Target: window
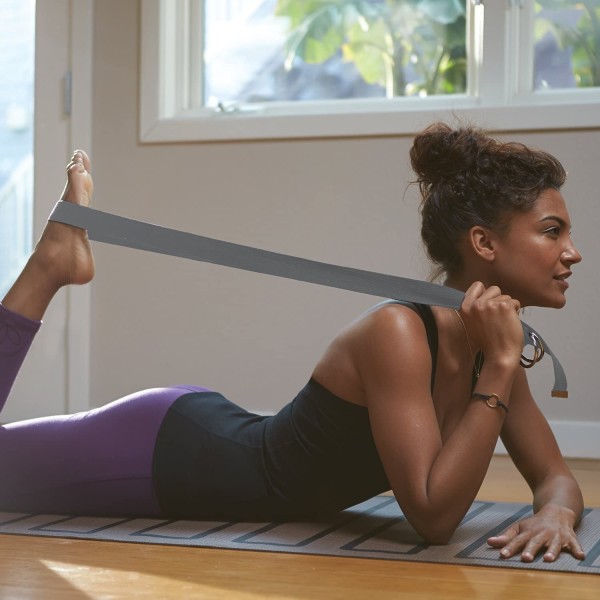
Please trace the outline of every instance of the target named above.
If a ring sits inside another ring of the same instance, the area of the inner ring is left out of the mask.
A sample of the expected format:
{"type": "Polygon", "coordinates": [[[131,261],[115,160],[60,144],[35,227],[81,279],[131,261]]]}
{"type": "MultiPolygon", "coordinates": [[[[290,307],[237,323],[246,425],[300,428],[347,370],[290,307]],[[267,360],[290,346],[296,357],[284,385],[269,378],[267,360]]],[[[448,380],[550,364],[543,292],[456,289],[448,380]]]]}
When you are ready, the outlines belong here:
{"type": "Polygon", "coordinates": [[[367,98],[390,98],[405,96],[462,93],[466,92],[466,6],[463,0],[453,0],[435,4],[419,2],[370,2],[351,0],[335,2],[284,0],[205,0],[203,105],[214,108],[270,102],[367,98]]]}
{"type": "Polygon", "coordinates": [[[561,0],[539,0],[535,3],[534,38],[534,67],[533,88],[537,90],[600,86],[600,0],[591,0],[576,2],[561,0]]]}
{"type": "Polygon", "coordinates": [[[589,127],[600,124],[600,47],[600,0],[305,0],[142,0],[142,42],[141,139],[147,142],[157,141],[410,134],[432,119],[458,118],[473,119],[492,129],[589,127]]]}
{"type": "Polygon", "coordinates": [[[32,0],[4,0],[0,5],[0,299],[23,266],[31,250],[32,237],[33,185],[33,100],[35,4],[32,0]]]}

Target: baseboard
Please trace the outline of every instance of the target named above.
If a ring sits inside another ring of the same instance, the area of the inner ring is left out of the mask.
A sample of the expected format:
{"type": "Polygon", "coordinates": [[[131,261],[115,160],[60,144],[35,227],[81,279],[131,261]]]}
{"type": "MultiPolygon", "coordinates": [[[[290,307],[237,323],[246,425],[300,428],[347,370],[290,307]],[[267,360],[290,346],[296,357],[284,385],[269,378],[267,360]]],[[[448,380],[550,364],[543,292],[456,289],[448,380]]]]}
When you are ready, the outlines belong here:
{"type": "MultiPolygon", "coordinates": [[[[569,458],[577,458],[600,459],[600,421],[583,422],[579,421],[550,421],[549,423],[553,431],[558,443],[564,457],[569,458]]],[[[497,454],[508,454],[501,441],[498,441],[495,452],[497,454]]]]}

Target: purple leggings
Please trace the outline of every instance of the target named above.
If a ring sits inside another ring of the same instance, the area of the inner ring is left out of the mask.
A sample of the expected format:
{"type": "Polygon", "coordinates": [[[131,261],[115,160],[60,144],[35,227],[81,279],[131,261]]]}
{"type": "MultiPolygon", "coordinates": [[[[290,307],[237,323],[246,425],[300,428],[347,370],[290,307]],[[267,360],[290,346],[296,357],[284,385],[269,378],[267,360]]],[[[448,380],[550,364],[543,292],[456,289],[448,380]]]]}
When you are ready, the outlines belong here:
{"type": "MultiPolygon", "coordinates": [[[[160,516],[161,512],[154,490],[152,476],[154,447],[158,432],[166,412],[176,399],[187,393],[206,390],[192,385],[152,389],[136,393],[102,407],[78,414],[32,419],[0,427],[0,511],[35,512],[132,516],[160,516]]],[[[3,406],[40,324],[8,310],[0,304],[0,411],[3,406]]]]}

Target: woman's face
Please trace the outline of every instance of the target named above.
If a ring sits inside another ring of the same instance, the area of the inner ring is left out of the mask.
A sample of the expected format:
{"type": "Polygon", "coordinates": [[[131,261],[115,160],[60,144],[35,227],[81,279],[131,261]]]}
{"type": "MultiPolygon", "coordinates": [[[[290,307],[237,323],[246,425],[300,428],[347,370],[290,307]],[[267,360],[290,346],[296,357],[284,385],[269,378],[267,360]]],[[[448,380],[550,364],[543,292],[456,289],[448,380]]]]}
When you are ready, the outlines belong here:
{"type": "Polygon", "coordinates": [[[566,302],[565,292],[569,286],[567,279],[571,274],[571,266],[581,261],[581,256],[573,244],[570,234],[571,223],[562,193],[553,189],[548,189],[543,191],[531,209],[524,213],[516,212],[511,219],[509,229],[497,242],[496,260],[493,265],[495,278],[503,292],[519,300],[522,306],[539,306],[561,308],[566,302]]]}

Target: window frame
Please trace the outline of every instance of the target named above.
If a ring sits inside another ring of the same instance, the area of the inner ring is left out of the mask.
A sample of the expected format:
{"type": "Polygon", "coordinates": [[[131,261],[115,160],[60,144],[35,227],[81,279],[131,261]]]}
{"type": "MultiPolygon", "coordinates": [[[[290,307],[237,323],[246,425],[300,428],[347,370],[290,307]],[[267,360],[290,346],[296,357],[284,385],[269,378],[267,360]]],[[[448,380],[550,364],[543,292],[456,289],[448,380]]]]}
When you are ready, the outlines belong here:
{"type": "Polygon", "coordinates": [[[202,96],[199,60],[203,31],[192,31],[191,23],[199,21],[203,8],[203,0],[141,0],[141,58],[139,135],[141,143],[303,138],[380,136],[414,134],[432,120],[451,120],[474,121],[488,129],[505,131],[592,128],[600,126],[600,88],[538,91],[531,91],[533,46],[530,42],[535,0],[469,1],[467,15],[469,70],[469,88],[466,94],[417,98],[331,100],[304,102],[275,102],[216,110],[200,106],[202,96]]]}

